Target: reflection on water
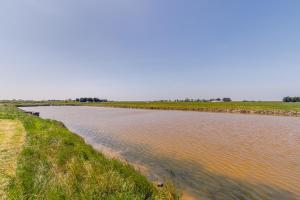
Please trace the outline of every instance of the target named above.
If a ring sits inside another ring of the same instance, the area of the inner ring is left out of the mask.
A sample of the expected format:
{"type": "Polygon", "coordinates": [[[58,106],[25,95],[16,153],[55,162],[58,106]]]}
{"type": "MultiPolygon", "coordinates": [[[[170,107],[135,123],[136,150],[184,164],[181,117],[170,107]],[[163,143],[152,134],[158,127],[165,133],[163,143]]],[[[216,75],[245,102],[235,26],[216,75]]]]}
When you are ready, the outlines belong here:
{"type": "Polygon", "coordinates": [[[88,142],[103,150],[109,149],[113,154],[120,155],[125,159],[136,164],[148,167],[150,179],[171,178],[177,185],[197,198],[212,199],[298,199],[300,194],[300,118],[249,115],[174,111],[143,110],[93,107],[35,107],[24,109],[41,112],[41,117],[55,119],[64,122],[68,128],[84,137],[88,142]]]}

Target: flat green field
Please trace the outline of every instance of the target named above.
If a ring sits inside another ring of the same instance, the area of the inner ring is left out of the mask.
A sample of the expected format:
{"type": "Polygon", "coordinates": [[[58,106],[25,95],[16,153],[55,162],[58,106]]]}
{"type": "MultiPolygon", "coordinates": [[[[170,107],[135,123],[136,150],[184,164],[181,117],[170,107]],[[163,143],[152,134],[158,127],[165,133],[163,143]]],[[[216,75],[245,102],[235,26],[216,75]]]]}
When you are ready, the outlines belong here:
{"type": "Polygon", "coordinates": [[[291,111],[300,112],[300,103],[295,103],[273,102],[109,102],[101,104],[104,106],[122,107],[135,108],[161,109],[189,110],[205,110],[205,109],[213,111],[216,110],[247,110],[252,111],[250,110],[257,111],[291,111]]]}
{"type": "Polygon", "coordinates": [[[300,103],[289,103],[277,101],[266,101],[244,102],[240,101],[226,102],[172,102],[150,101],[120,101],[100,103],[83,103],[72,101],[57,101],[53,102],[49,101],[42,102],[14,102],[13,104],[17,106],[42,106],[53,105],[60,106],[64,105],[85,106],[92,106],[113,107],[128,108],[151,109],[174,110],[201,111],[206,112],[220,112],[233,113],[256,114],[272,115],[295,116],[300,116],[300,103]]]}
{"type": "Polygon", "coordinates": [[[130,165],[115,159],[110,159],[106,157],[101,153],[94,150],[91,146],[86,144],[82,138],[66,129],[62,123],[52,120],[45,120],[38,117],[26,114],[12,105],[0,105],[0,119],[6,119],[0,122],[1,152],[1,161],[5,159],[15,167],[6,168],[0,162],[0,173],[9,175],[9,179],[0,178],[3,183],[3,188],[0,187],[0,193],[3,198],[18,200],[19,199],[48,199],[52,200],[67,199],[80,199],[129,200],[164,199],[168,200],[179,199],[179,195],[171,183],[166,183],[164,187],[158,188],[137,171],[130,165]],[[25,144],[23,136],[18,133],[19,127],[24,127],[26,134],[25,144]],[[9,157],[4,157],[9,153],[15,156],[9,157]],[[19,156],[16,152],[20,152],[19,156]]]}

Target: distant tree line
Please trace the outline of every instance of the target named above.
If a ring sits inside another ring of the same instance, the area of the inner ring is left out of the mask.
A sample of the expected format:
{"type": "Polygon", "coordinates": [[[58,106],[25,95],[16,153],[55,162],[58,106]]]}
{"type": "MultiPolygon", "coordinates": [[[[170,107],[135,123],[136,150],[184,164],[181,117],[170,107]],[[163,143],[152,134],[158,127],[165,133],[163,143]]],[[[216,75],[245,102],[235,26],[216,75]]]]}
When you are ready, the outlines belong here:
{"type": "Polygon", "coordinates": [[[88,97],[84,97],[80,98],[76,98],[76,100],[74,101],[79,102],[106,102],[109,100],[105,99],[94,98],[88,97]]]}
{"type": "Polygon", "coordinates": [[[221,98],[223,99],[219,98],[205,99],[201,99],[185,98],[187,99],[183,99],[169,100],[161,100],[161,102],[223,102],[221,101],[226,102],[230,102],[232,101],[231,98],[221,98]]]}
{"type": "Polygon", "coordinates": [[[283,102],[300,102],[300,97],[291,97],[287,96],[289,97],[284,97],[283,100],[283,102]]]}

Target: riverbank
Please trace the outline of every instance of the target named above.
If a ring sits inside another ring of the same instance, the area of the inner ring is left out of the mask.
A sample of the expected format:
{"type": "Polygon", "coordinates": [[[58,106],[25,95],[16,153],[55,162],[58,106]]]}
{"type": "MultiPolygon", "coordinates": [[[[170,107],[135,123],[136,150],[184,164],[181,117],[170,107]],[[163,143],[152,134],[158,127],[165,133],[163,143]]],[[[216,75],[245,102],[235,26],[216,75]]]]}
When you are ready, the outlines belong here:
{"type": "Polygon", "coordinates": [[[140,101],[122,102],[123,101],[96,103],[83,103],[71,101],[45,101],[43,102],[14,102],[14,105],[19,106],[47,106],[51,105],[58,106],[68,105],[73,106],[92,106],[113,107],[126,108],[147,109],[170,110],[183,110],[188,111],[211,112],[233,113],[250,114],[271,115],[300,117],[300,103],[291,103],[272,101],[243,102],[233,101],[235,102],[168,102],[152,101],[148,102],[144,101],[140,101]]]}
{"type": "Polygon", "coordinates": [[[18,156],[20,153],[25,140],[25,131],[22,125],[19,121],[15,120],[0,120],[0,199],[7,199],[6,193],[6,189],[12,179],[17,174],[15,174],[18,156]]]}
{"type": "Polygon", "coordinates": [[[82,138],[77,135],[70,132],[62,123],[52,120],[46,120],[25,113],[13,106],[9,105],[0,105],[0,119],[18,120],[23,125],[26,132],[26,139],[17,161],[15,177],[12,177],[5,191],[8,199],[113,199],[179,199],[179,195],[171,184],[167,184],[161,188],[157,188],[154,184],[150,182],[130,165],[122,162],[116,159],[110,159],[106,157],[101,153],[94,150],[91,146],[86,144],[82,138]]]}
{"type": "Polygon", "coordinates": [[[269,102],[109,102],[107,103],[103,103],[102,106],[116,107],[127,108],[152,109],[167,110],[183,110],[188,111],[211,112],[232,113],[251,114],[270,115],[291,116],[295,116],[300,117],[300,104],[298,103],[269,102]]]}

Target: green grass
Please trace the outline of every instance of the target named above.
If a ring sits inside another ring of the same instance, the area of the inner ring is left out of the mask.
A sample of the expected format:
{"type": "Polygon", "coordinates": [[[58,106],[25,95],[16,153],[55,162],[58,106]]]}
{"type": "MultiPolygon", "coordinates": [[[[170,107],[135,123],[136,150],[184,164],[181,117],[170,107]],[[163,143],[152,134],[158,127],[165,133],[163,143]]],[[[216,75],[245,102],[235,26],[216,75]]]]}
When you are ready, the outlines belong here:
{"type": "Polygon", "coordinates": [[[15,120],[0,120],[0,199],[7,199],[6,193],[6,189],[9,183],[15,175],[17,160],[19,154],[21,150],[24,143],[25,137],[25,131],[22,125],[19,121],[15,120]]]}
{"type": "Polygon", "coordinates": [[[15,102],[14,104],[18,106],[32,106],[45,105],[43,106],[52,105],[58,105],[56,106],[65,105],[73,105],[75,106],[80,105],[93,106],[114,107],[129,108],[152,109],[175,110],[203,111],[206,112],[217,112],[240,113],[263,114],[268,115],[275,115],[296,116],[300,116],[300,103],[288,103],[276,101],[268,101],[246,102],[236,102],[238,101],[230,102],[163,102],[155,101],[147,102],[143,101],[121,102],[92,103],[67,102],[61,101],[56,102],[15,102]]]}
{"type": "Polygon", "coordinates": [[[164,109],[185,110],[206,110],[210,111],[225,110],[233,110],[266,111],[296,111],[300,112],[300,103],[295,103],[273,102],[110,102],[106,103],[103,103],[100,105],[105,106],[122,107],[131,108],[135,108],[158,109],[164,109]]]}
{"type": "Polygon", "coordinates": [[[104,199],[111,200],[118,199],[123,200],[130,199],[179,199],[179,195],[171,184],[161,189],[156,187],[130,165],[115,159],[109,159],[99,152],[95,151],[91,146],[86,144],[82,138],[66,129],[62,123],[51,120],[46,120],[24,113],[15,107],[8,105],[0,105],[0,119],[15,119],[20,121],[23,125],[26,131],[26,140],[17,162],[16,176],[10,182],[7,192],[8,199],[51,199],[55,200],[60,199],[104,199]]]}
{"type": "Polygon", "coordinates": [[[128,102],[122,101],[99,103],[83,103],[71,101],[67,102],[63,101],[57,101],[53,102],[49,101],[34,102],[30,101],[28,102],[14,102],[13,104],[17,106],[40,106],[57,105],[55,106],[69,105],[78,106],[76,105],[111,107],[130,108],[151,109],[174,110],[204,111],[205,112],[219,112],[242,113],[262,114],[271,115],[279,115],[300,116],[300,103],[289,103],[277,101],[266,101],[244,102],[239,101],[227,102],[171,102],[149,101],[150,102],[142,101],[132,101],[128,102]]]}

